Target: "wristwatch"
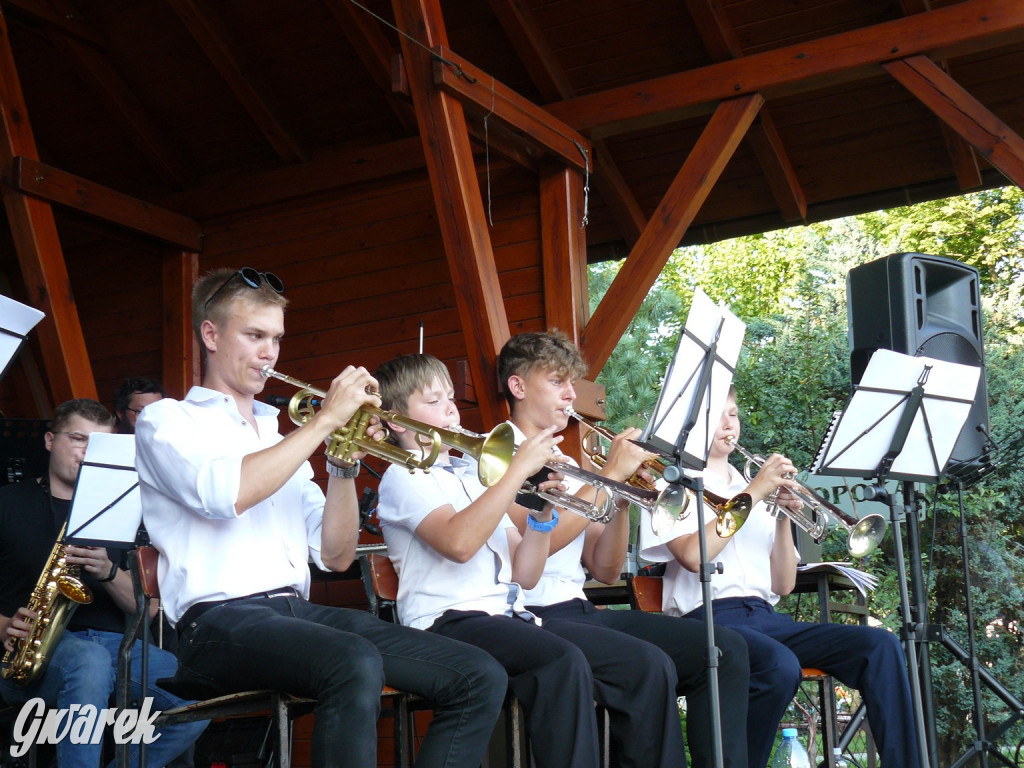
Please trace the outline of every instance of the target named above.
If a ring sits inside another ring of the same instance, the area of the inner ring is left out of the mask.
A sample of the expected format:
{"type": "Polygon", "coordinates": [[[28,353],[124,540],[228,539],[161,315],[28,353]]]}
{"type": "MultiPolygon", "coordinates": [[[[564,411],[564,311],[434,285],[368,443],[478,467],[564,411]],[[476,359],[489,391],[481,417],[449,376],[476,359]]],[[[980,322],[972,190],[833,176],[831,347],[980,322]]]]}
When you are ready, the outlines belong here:
{"type": "Polygon", "coordinates": [[[328,459],[326,462],[326,470],[330,476],[347,479],[354,479],[359,475],[361,467],[361,462],[357,461],[353,464],[349,466],[342,466],[334,463],[328,459]]]}
{"type": "Polygon", "coordinates": [[[119,567],[116,562],[112,564],[112,568],[109,574],[106,578],[97,579],[98,582],[103,583],[113,581],[119,571],[119,567]]]}

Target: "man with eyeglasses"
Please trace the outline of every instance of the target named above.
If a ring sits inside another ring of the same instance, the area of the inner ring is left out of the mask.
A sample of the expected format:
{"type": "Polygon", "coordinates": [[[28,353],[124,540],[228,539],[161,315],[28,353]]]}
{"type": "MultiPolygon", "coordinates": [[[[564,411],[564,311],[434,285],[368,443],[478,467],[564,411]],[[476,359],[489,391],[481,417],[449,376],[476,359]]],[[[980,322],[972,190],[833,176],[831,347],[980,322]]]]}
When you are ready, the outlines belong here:
{"type": "MultiPolygon", "coordinates": [[[[146,407],[137,423],[136,444],[145,525],[160,555],[158,574],[167,614],[178,631],[179,678],[212,695],[259,688],[283,691],[316,699],[311,758],[312,765],[375,768],[377,761],[376,727],[383,684],[416,694],[433,704],[434,716],[416,757],[417,768],[480,766],[509,682],[503,668],[483,650],[419,630],[385,622],[364,611],[310,603],[310,560],[323,570],[345,571],[353,562],[360,521],[355,483],[361,465],[328,458],[326,494],[315,482],[308,458],[363,405],[380,406],[376,382],[364,368],[348,367],[332,381],[318,411],[304,424],[281,437],[277,409],[254,399],[265,388],[264,368],[276,365],[284,332],[284,286],[278,277],[247,268],[236,271],[219,269],[202,277],[192,291],[193,327],[206,363],[202,386],[192,388],[183,401],[166,398],[146,407]]],[[[378,423],[367,430],[372,439],[384,437],[378,423]]]]}
{"type": "Polygon", "coordinates": [[[113,403],[116,432],[120,434],[134,434],[136,421],[145,406],[167,396],[166,391],[158,382],[142,377],[134,377],[125,380],[115,393],[113,403]]]}
{"type": "MultiPolygon", "coordinates": [[[[28,636],[34,614],[27,608],[31,594],[47,562],[70,511],[76,480],[92,433],[113,431],[113,417],[99,402],[76,398],[57,407],[44,443],[51,454],[46,476],[0,487],[0,633],[5,651],[15,653],[18,642],[28,636]]],[[[67,545],[67,564],[80,567],[80,575],[93,594],[93,602],[77,607],[41,676],[25,686],[8,679],[0,679],[0,696],[7,704],[20,704],[38,697],[48,705],[68,714],[72,705],[107,708],[114,689],[119,646],[122,640],[126,615],[136,610],[130,573],[118,567],[122,552],[108,548],[67,545]]],[[[160,737],[147,748],[150,765],[164,766],[188,748],[207,725],[203,722],[159,729],[160,737]]],[[[172,676],[177,666],[173,655],[152,648],[149,658],[149,686],[145,693],[135,689],[133,697],[152,696],[154,712],[180,705],[184,701],[154,686],[155,679],[172,676]]],[[[61,768],[95,768],[101,763],[102,743],[79,743],[67,736],[57,743],[57,760],[61,768]]],[[[133,654],[132,680],[141,679],[141,651],[133,654]]],[[[137,745],[130,752],[131,765],[138,765],[137,745]]]]}

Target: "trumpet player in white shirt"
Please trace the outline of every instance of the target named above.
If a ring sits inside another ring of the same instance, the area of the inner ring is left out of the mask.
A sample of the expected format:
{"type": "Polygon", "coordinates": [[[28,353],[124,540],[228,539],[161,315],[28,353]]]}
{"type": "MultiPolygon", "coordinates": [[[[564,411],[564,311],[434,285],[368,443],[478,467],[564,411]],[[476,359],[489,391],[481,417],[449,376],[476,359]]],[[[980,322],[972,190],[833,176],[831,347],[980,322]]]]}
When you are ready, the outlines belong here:
{"type": "MultiPolygon", "coordinates": [[[[612,755],[620,766],[681,766],[683,746],[676,704],[677,695],[687,697],[687,736],[693,766],[713,765],[707,671],[704,658],[704,629],[701,623],[634,611],[600,610],[587,599],[583,590],[587,571],[596,579],[610,584],[619,578],[629,539],[629,510],[623,506],[608,523],[595,522],[578,515],[563,513],[559,527],[552,535],[552,553],[536,586],[525,593],[528,609],[544,619],[545,626],[580,648],[593,669],[597,700],[608,709],[611,720],[612,755]]],[[[566,410],[575,400],[573,381],[586,373],[586,366],[576,346],[560,331],[514,335],[503,347],[498,358],[499,379],[511,411],[511,422],[519,442],[555,425],[557,432],[566,428],[569,417],[566,410]]],[[[746,733],[748,666],[746,644],[737,633],[722,628],[716,635],[719,657],[724,763],[729,768],[744,768],[747,764],[746,733]]],[[[629,429],[614,439],[602,475],[619,483],[632,476],[651,455],[629,441],[640,433],[629,429]]],[[[584,496],[593,496],[592,488],[577,485],[570,490],[584,496]]],[[[523,512],[511,513],[519,526],[524,527],[523,512]]]]}

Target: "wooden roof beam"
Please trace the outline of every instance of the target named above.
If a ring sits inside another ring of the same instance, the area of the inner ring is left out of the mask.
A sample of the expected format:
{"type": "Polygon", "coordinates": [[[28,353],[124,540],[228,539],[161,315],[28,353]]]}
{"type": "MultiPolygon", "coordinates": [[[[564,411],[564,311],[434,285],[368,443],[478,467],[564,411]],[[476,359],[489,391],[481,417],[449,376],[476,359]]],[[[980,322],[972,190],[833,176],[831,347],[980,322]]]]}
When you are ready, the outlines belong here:
{"type": "MultiPolygon", "coordinates": [[[[546,101],[573,98],[575,91],[528,7],[517,0],[490,0],[490,5],[535,86],[546,101]]],[[[601,193],[625,241],[632,246],[646,225],[647,219],[617,166],[607,145],[601,141],[595,141],[592,168],[600,179],[601,193]]]]}
{"type": "Polygon", "coordinates": [[[106,45],[90,26],[82,20],[74,9],[69,9],[65,12],[59,12],[37,0],[0,0],[6,6],[19,10],[28,16],[65,35],[92,46],[99,50],[105,49],[106,45]]]}
{"type": "Polygon", "coordinates": [[[829,84],[875,76],[882,62],[926,52],[950,55],[992,48],[1024,39],[1024,4],[1016,0],[969,0],[943,8],[762,53],[578,97],[544,106],[551,114],[596,139],[710,113],[719,101],[759,91],[768,99],[814,90],[829,84]]]}
{"type": "Polygon", "coordinates": [[[298,139],[291,134],[276,113],[268,98],[256,85],[249,74],[238,50],[227,30],[210,7],[199,8],[193,0],[167,0],[169,5],[179,18],[224,80],[265,138],[282,160],[288,163],[300,163],[306,160],[307,154],[298,139]]]}
{"type": "Polygon", "coordinates": [[[721,103],[710,120],[676,176],[644,231],[596,309],[583,334],[582,352],[594,370],[602,368],[685,232],[692,222],[764,103],[763,97],[755,93],[721,103]]]}
{"type": "Polygon", "coordinates": [[[408,99],[409,94],[407,84],[395,91],[392,68],[396,52],[377,22],[368,13],[347,0],[326,0],[326,4],[338,22],[340,28],[373,81],[383,93],[393,113],[409,134],[415,133],[417,126],[412,106],[408,99]]]}
{"type": "Polygon", "coordinates": [[[412,40],[402,35],[400,39],[434,198],[436,211],[452,279],[471,372],[482,419],[485,424],[497,423],[507,418],[507,408],[496,387],[496,356],[509,335],[509,327],[493,252],[463,109],[458,99],[435,87],[432,70],[434,58],[412,39],[432,49],[442,49],[448,45],[439,0],[391,0],[397,24],[412,40]]]}
{"type": "MultiPolygon", "coordinates": [[[[0,188],[30,304],[45,313],[46,317],[37,327],[51,394],[56,404],[77,397],[97,398],[97,391],[76,305],[74,301],[52,210],[48,203],[26,196],[8,184],[0,184],[0,188]]],[[[9,173],[15,157],[21,155],[36,158],[38,153],[12,51],[6,18],[0,6],[0,102],[5,106],[0,112],[0,164],[5,175],[9,173]]]]}
{"type": "MultiPolygon", "coordinates": [[[[54,46],[71,64],[102,101],[112,119],[121,124],[127,138],[136,146],[163,181],[174,187],[186,188],[192,180],[192,175],[168,145],[157,123],[92,39],[82,42],[80,35],[67,35],[62,27],[52,26],[47,28],[48,38],[54,46]]],[[[77,12],[70,4],[61,3],[60,8],[64,15],[72,19],[77,12]]],[[[99,40],[99,36],[90,29],[90,38],[99,40]]],[[[77,21],[76,26],[86,28],[85,22],[77,21]]]]}
{"type": "Polygon", "coordinates": [[[60,204],[133,230],[194,251],[201,251],[203,242],[202,228],[196,221],[50,166],[30,157],[14,157],[11,183],[15,189],[41,200],[60,204]]]}
{"type": "Polygon", "coordinates": [[[445,46],[434,47],[434,83],[444,91],[471,105],[484,114],[491,114],[504,123],[520,131],[569,166],[584,170],[586,163],[585,154],[592,158],[592,148],[589,140],[561,121],[553,118],[545,111],[453,52],[445,46]]]}
{"type": "Polygon", "coordinates": [[[982,105],[925,55],[890,62],[884,65],[885,70],[958,134],[974,147],[979,154],[1017,186],[1024,188],[1024,139],[982,105]]]}
{"type": "MultiPolygon", "coordinates": [[[[775,126],[769,108],[766,104],[749,132],[749,142],[756,156],[784,220],[788,222],[805,220],[807,211],[806,196],[775,126]]],[[[717,0],[686,0],[688,10],[707,51],[714,61],[723,61],[744,57],[744,52],[740,42],[717,0]]]]}

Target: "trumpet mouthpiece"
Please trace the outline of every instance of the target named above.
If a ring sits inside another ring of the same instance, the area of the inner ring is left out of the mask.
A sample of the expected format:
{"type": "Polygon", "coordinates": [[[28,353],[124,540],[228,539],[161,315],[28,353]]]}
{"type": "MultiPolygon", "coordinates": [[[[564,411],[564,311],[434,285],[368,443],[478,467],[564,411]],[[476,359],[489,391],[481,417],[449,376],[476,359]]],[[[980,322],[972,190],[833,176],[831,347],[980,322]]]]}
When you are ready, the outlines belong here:
{"type": "Polygon", "coordinates": [[[274,371],[272,367],[268,363],[260,369],[261,375],[265,378],[269,378],[273,375],[274,371]]]}

